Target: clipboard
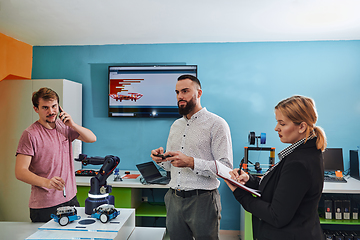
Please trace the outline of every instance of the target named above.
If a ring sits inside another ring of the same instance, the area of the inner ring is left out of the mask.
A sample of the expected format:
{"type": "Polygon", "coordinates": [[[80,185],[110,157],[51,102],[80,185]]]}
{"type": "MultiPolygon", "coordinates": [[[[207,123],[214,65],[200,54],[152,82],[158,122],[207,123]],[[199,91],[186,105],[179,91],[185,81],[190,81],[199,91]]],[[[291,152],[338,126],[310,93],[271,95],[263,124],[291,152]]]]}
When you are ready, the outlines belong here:
{"type": "Polygon", "coordinates": [[[231,175],[228,173],[234,169],[232,169],[226,166],[220,162],[216,160],[215,159],[216,172],[217,176],[229,181],[232,184],[237,187],[242,188],[242,189],[255,195],[258,197],[261,197],[261,194],[259,190],[256,190],[248,187],[240,183],[235,181],[236,180],[231,179],[231,175]]]}

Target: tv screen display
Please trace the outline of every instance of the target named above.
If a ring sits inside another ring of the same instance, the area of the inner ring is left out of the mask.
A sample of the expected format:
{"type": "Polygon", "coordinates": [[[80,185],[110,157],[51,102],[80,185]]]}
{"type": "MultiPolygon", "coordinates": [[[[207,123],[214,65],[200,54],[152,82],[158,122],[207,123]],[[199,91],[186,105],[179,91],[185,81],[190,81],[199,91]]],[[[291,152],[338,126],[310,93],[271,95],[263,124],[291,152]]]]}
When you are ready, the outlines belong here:
{"type": "Polygon", "coordinates": [[[178,65],[174,66],[164,65],[159,66],[109,66],[108,74],[109,80],[108,113],[109,117],[172,117],[176,118],[181,117],[178,110],[175,88],[176,83],[179,76],[186,74],[197,76],[197,65],[178,65]]]}

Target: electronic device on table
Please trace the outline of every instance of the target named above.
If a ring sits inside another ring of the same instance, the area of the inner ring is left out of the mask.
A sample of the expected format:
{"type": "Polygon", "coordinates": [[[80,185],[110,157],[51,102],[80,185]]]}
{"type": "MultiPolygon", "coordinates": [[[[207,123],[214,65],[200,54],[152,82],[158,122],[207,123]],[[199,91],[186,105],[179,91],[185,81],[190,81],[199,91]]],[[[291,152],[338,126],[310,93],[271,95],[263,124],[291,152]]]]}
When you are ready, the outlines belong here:
{"type": "Polygon", "coordinates": [[[75,207],[76,206],[64,206],[62,207],[58,207],[57,210],[56,214],[51,214],[51,218],[55,220],[54,221],[58,223],[62,226],[66,226],[67,224],[76,220],[79,220],[81,217],[77,215],[77,211],[75,207]]]}
{"type": "Polygon", "coordinates": [[[90,216],[97,219],[99,219],[102,223],[106,223],[111,220],[117,217],[120,213],[120,211],[116,210],[114,206],[114,205],[107,204],[103,204],[94,209],[94,213],[90,216]]]}
{"type": "Polygon", "coordinates": [[[81,170],[77,170],[75,173],[75,176],[83,176],[87,177],[92,176],[96,176],[98,173],[98,171],[86,169],[79,169],[81,170]]]}
{"type": "Polygon", "coordinates": [[[343,158],[343,153],[342,148],[326,148],[324,152],[323,153],[323,158],[324,172],[325,170],[324,182],[337,182],[344,183],[348,182],[343,178],[342,172],[344,171],[343,158]],[[327,172],[330,173],[334,172],[335,176],[331,174],[326,174],[327,172]]]}
{"type": "Polygon", "coordinates": [[[251,174],[256,175],[263,175],[261,166],[259,162],[252,163],[249,159],[249,151],[268,151],[270,152],[269,163],[269,167],[273,166],[275,163],[275,148],[271,147],[259,147],[259,138],[260,140],[260,144],[266,144],[266,133],[261,133],[260,136],[256,136],[254,132],[250,132],[248,136],[248,141],[250,145],[255,145],[255,141],[256,143],[256,147],[244,147],[244,158],[241,160],[240,165],[240,170],[242,167],[245,172],[250,172],[249,167],[249,163],[254,166],[255,172],[255,173],[251,172],[251,174]]]}
{"type": "Polygon", "coordinates": [[[359,151],[357,150],[351,150],[349,151],[350,159],[350,176],[356,179],[360,180],[359,169],[359,151]]]}
{"type": "Polygon", "coordinates": [[[112,188],[110,185],[107,185],[107,179],[118,165],[120,161],[119,157],[110,155],[105,156],[104,158],[100,157],[88,157],[84,154],[80,154],[78,159],[74,159],[77,161],[81,161],[83,165],[91,164],[94,165],[102,165],[101,169],[99,170],[97,175],[92,177],[90,181],[90,190],[88,194],[88,197],[85,202],[85,213],[89,215],[93,214],[95,209],[99,206],[103,204],[109,204],[114,205],[114,196],[110,195],[112,188]]]}
{"type": "Polygon", "coordinates": [[[175,118],[181,117],[178,111],[177,100],[174,92],[178,77],[185,74],[197,76],[197,65],[135,65],[131,66],[109,66],[108,70],[109,84],[108,107],[108,117],[141,117],[164,118],[168,117],[175,118]]]}
{"type": "Polygon", "coordinates": [[[165,185],[169,183],[170,182],[170,178],[167,176],[163,176],[160,172],[159,170],[156,166],[153,161],[149,161],[151,162],[141,163],[143,164],[137,164],[136,166],[143,177],[147,183],[156,184],[161,184],[165,185]]]}

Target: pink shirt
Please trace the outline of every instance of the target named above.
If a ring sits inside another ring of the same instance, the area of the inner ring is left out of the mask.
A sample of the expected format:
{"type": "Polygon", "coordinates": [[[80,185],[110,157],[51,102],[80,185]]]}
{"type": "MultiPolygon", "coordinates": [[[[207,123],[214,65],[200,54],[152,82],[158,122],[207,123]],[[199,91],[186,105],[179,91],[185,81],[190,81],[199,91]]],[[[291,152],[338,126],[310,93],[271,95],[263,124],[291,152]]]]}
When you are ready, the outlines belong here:
{"type": "Polygon", "coordinates": [[[32,159],[29,168],[29,170],[39,176],[50,179],[55,176],[59,176],[65,181],[66,197],[63,197],[63,192],[53,189],[49,189],[32,185],[30,198],[29,201],[29,208],[45,208],[54,206],[71,200],[76,194],[76,184],[73,160],[72,143],[79,135],[78,133],[65,125],[61,120],[57,119],[56,122],[56,127],[53,129],[47,129],[37,121],[31,125],[22,133],[17,150],[16,154],[22,154],[32,156],[32,159]]]}

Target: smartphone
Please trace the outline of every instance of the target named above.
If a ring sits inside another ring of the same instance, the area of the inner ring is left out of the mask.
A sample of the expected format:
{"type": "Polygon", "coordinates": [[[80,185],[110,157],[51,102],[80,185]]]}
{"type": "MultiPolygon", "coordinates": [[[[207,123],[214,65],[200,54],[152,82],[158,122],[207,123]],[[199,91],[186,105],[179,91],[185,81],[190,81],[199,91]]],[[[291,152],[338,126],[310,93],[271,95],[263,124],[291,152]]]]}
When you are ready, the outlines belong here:
{"type": "MultiPolygon", "coordinates": [[[[61,121],[60,113],[61,114],[63,112],[60,107],[60,104],[59,106],[59,117],[61,121]]],[[[64,121],[63,120],[63,122],[64,122],[64,121]]]]}
{"type": "Polygon", "coordinates": [[[171,157],[171,155],[166,155],[166,156],[162,154],[157,154],[153,156],[160,157],[163,159],[166,159],[167,157],[171,157]]]}

